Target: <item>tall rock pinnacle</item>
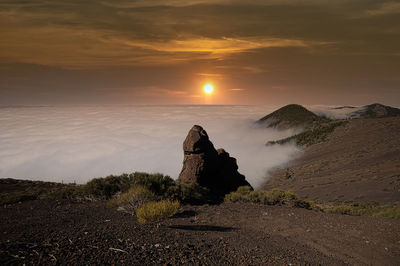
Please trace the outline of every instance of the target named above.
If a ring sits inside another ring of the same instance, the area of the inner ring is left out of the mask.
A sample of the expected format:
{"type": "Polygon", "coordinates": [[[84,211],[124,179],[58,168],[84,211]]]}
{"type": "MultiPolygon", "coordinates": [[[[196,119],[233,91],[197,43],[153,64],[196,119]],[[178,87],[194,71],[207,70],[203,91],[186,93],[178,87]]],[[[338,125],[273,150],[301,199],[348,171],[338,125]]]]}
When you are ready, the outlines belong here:
{"type": "Polygon", "coordinates": [[[230,157],[228,153],[223,149],[215,149],[206,132],[201,126],[194,125],[188,134],[183,144],[184,156],[183,167],[179,177],[179,181],[187,181],[196,182],[215,191],[223,193],[228,193],[235,190],[240,186],[250,186],[243,175],[238,172],[238,166],[235,158],[230,157]]]}

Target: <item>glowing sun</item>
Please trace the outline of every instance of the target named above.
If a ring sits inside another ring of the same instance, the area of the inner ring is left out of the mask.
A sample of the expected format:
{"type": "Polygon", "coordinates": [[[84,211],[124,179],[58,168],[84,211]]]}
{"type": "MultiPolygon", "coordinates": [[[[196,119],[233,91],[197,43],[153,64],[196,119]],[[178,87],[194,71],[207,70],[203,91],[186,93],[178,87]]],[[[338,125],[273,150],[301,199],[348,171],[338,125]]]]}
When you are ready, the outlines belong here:
{"type": "Polygon", "coordinates": [[[214,88],[212,84],[208,83],[204,85],[203,88],[204,93],[208,94],[212,94],[214,90],[214,88]]]}

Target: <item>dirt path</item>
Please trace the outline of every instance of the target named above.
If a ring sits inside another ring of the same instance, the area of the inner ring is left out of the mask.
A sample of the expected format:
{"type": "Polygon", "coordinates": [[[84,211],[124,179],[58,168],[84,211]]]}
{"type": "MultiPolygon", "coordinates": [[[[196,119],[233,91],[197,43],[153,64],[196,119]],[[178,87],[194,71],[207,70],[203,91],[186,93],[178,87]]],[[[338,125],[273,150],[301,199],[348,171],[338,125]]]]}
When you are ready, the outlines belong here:
{"type": "Polygon", "coordinates": [[[319,213],[303,209],[275,206],[268,206],[248,204],[226,204],[211,206],[185,206],[177,216],[167,220],[160,225],[138,225],[135,217],[106,207],[104,202],[84,203],[56,202],[41,200],[35,200],[0,208],[0,264],[130,264],[141,265],[170,264],[174,265],[183,263],[212,265],[243,264],[288,264],[326,264],[330,265],[353,264],[398,265],[400,261],[400,221],[319,213]]]}

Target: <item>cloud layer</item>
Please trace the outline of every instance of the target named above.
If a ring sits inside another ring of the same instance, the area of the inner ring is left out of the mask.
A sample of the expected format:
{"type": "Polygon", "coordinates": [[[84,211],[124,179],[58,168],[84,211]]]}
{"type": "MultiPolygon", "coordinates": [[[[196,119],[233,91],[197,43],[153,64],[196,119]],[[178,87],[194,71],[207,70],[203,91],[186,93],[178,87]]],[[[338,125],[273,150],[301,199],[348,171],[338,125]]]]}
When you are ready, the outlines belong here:
{"type": "Polygon", "coordinates": [[[268,140],[277,139],[288,136],[292,132],[281,132],[260,128],[254,125],[254,120],[270,112],[271,108],[259,106],[110,106],[106,107],[51,107],[29,108],[0,108],[0,147],[0,178],[6,177],[83,183],[94,177],[137,171],[160,172],[176,178],[181,170],[183,157],[182,144],[187,133],[194,124],[200,124],[205,128],[216,148],[224,147],[232,156],[237,158],[240,172],[246,175],[252,185],[257,186],[264,182],[268,172],[275,167],[283,165],[301,153],[294,145],[268,147],[264,145],[268,140]]]}

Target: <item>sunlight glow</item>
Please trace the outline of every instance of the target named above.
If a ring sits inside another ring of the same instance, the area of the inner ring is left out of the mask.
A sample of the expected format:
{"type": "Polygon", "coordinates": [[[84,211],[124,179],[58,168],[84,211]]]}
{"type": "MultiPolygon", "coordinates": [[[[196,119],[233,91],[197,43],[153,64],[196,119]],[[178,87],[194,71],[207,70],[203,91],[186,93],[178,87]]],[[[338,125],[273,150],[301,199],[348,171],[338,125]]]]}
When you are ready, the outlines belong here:
{"type": "Polygon", "coordinates": [[[214,89],[213,85],[209,83],[205,84],[203,87],[203,91],[207,94],[212,94],[214,89]]]}

